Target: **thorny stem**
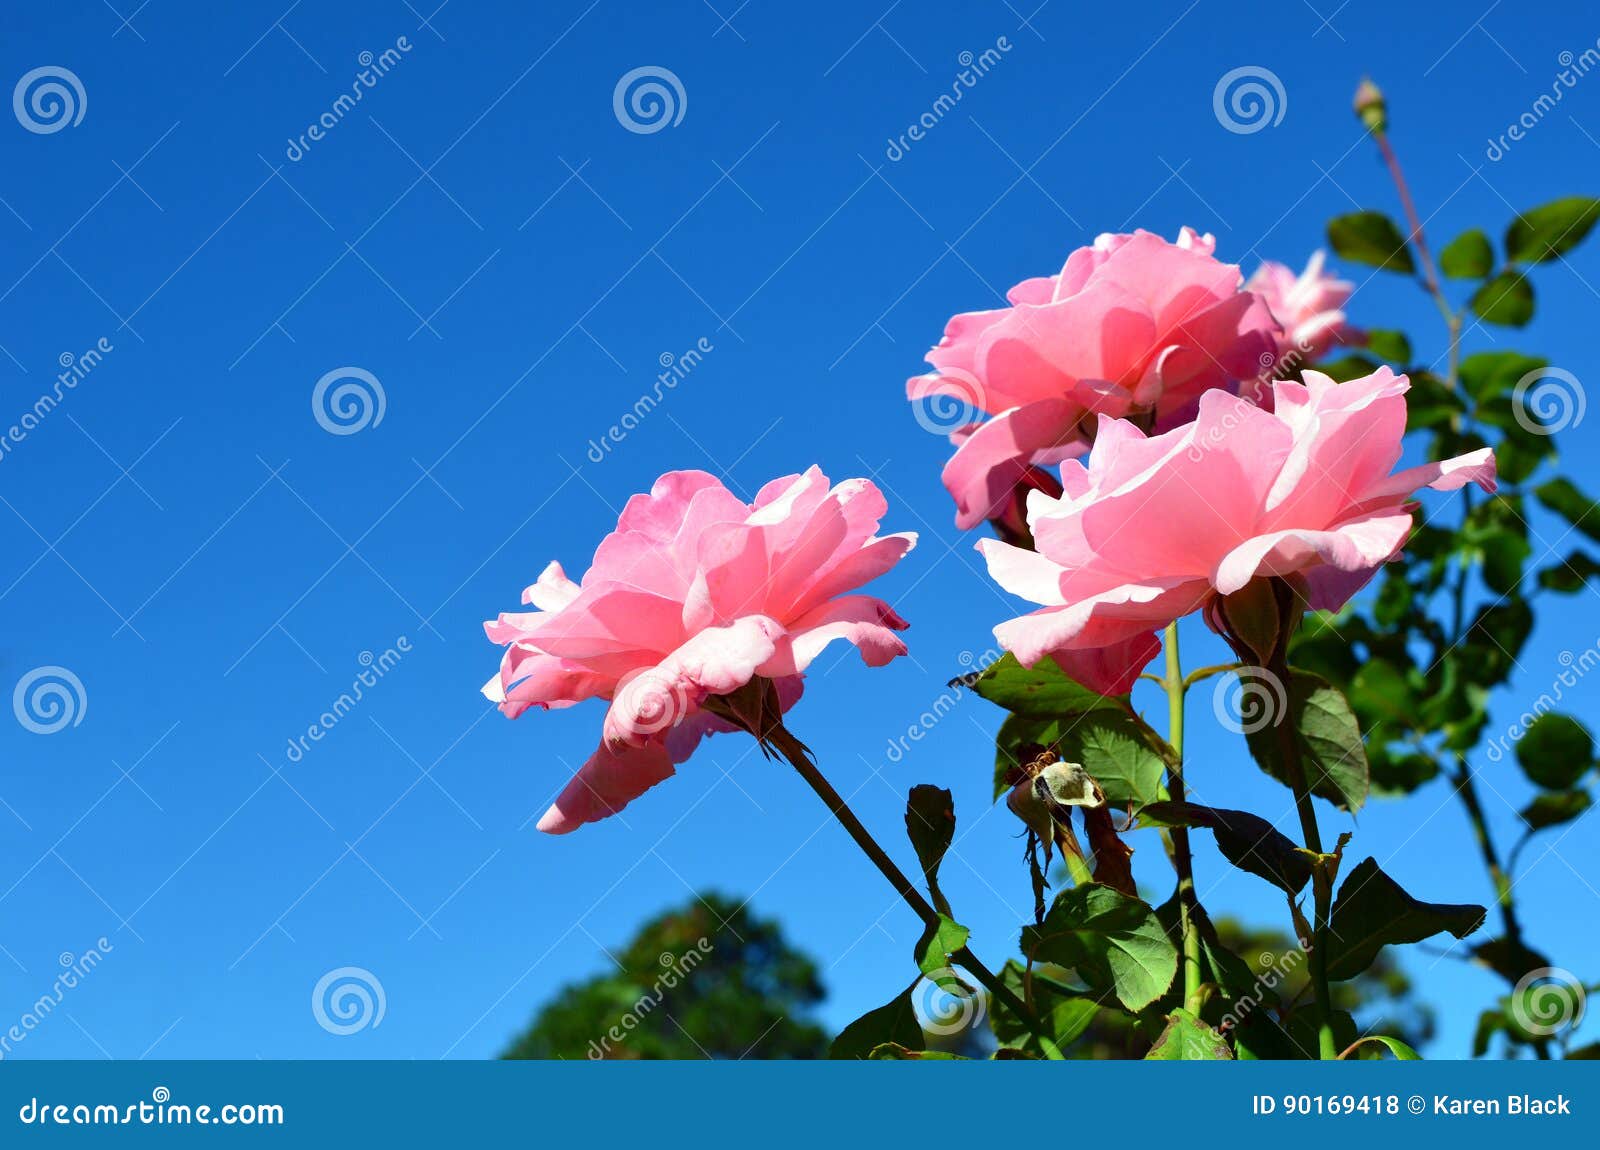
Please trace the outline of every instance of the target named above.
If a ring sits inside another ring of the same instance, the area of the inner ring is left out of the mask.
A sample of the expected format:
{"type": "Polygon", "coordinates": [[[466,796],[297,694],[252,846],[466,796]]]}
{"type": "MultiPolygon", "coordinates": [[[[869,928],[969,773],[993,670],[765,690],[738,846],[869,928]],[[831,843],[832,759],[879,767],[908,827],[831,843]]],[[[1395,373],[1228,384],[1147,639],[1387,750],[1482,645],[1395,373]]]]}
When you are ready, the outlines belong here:
{"type": "MultiPolygon", "coordinates": [[[[1454,394],[1458,389],[1464,311],[1453,308],[1443,292],[1410,191],[1396,155],[1384,131],[1374,131],[1374,138],[1392,177],[1411,228],[1411,240],[1423,265],[1423,285],[1442,313],[1448,332],[1448,355],[1447,388],[1454,394]]],[[[1514,884],[1502,865],[1470,769],[1463,756],[1458,756],[1458,768],[1454,775],[1456,791],[1465,808],[1500,907],[1507,941],[1519,952],[1526,948],[1512,890],[1514,884]]],[[[1465,637],[1465,603],[1468,579],[1467,565],[1458,565],[1452,589],[1452,647],[1465,637]]],[[[1463,529],[1469,520],[1472,510],[1471,489],[1463,489],[1463,529]]],[[[1541,1039],[1533,1045],[1540,1059],[1550,1058],[1548,1039],[1541,1039]]],[[[1452,431],[1461,432],[1466,421],[1460,413],[1452,416],[1452,431]]]]}
{"type": "MultiPolygon", "coordinates": [[[[843,798],[820,771],[801,742],[780,723],[769,728],[766,740],[780,752],[821,799],[836,819],[912,910],[930,928],[939,925],[940,915],[866,829],[843,798]]],[[[952,960],[968,971],[992,997],[1005,1004],[1049,1050],[1054,1046],[1040,1029],[1035,1013],[998,979],[966,946],[951,955],[952,960]]]]}
{"type": "MultiPolygon", "coordinates": [[[[1178,876],[1177,890],[1184,969],[1185,1008],[1197,1015],[1202,1005],[1201,970],[1201,950],[1197,919],[1197,900],[1192,869],[1192,855],[1188,828],[1179,826],[1170,829],[1174,867],[1178,876]]],[[[1186,793],[1183,775],[1184,707],[1187,684],[1181,669],[1177,622],[1167,625],[1164,638],[1165,658],[1165,676],[1161,681],[1168,697],[1169,717],[1168,740],[1179,760],[1168,768],[1168,790],[1174,802],[1184,803],[1186,793]]]]}
{"type": "MultiPolygon", "coordinates": [[[[1321,1060],[1336,1060],[1339,1054],[1332,1030],[1333,1007],[1327,972],[1327,940],[1332,898],[1332,877],[1324,858],[1319,857],[1312,867],[1314,902],[1313,936],[1310,947],[1310,974],[1319,1015],[1319,1052],[1321,1060]]],[[[1325,855],[1305,768],[1290,713],[1286,707],[1276,724],[1281,757],[1294,794],[1306,849],[1317,856],[1325,855]]],[[[1286,661],[1280,657],[1267,670],[1283,684],[1286,697],[1290,697],[1290,671],[1286,661]]]]}

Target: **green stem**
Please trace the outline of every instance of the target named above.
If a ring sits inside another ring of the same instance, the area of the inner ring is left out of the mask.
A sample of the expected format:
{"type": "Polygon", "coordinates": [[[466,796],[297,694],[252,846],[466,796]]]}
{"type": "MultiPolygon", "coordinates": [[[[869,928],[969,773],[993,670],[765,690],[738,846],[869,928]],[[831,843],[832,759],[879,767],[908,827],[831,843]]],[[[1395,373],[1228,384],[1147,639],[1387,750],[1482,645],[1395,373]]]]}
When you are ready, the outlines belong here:
{"type": "MultiPolygon", "coordinates": [[[[1184,962],[1185,1008],[1197,1015],[1202,1005],[1201,941],[1198,930],[1198,904],[1193,877],[1191,846],[1188,827],[1174,827],[1170,830],[1173,862],[1178,878],[1177,891],[1184,962]]],[[[1187,683],[1182,672],[1177,624],[1175,620],[1165,630],[1165,674],[1162,683],[1168,697],[1169,719],[1168,740],[1178,759],[1168,768],[1168,790],[1174,802],[1184,803],[1186,794],[1182,763],[1184,736],[1184,709],[1187,683]]]]}
{"type": "MultiPolygon", "coordinates": [[[[1311,981],[1319,1016],[1319,1053],[1322,1060],[1337,1060],[1339,1053],[1332,1029],[1333,1006],[1327,971],[1327,940],[1332,898],[1332,877],[1321,857],[1313,865],[1314,920],[1309,959],[1311,981]]],[[[1276,724],[1281,756],[1294,794],[1306,849],[1320,857],[1324,852],[1312,797],[1291,714],[1287,708],[1276,724]]],[[[1290,673],[1286,660],[1280,658],[1267,670],[1283,684],[1284,698],[1291,698],[1290,673]]]]}
{"type": "MultiPolygon", "coordinates": [[[[930,928],[939,925],[941,916],[866,829],[843,798],[820,771],[801,742],[781,724],[774,724],[767,734],[767,741],[779,750],[828,808],[835,818],[917,916],[930,928]]],[[[969,972],[991,996],[1006,1005],[1048,1050],[1054,1046],[1040,1028],[1035,1013],[999,980],[967,946],[951,954],[951,959],[969,972]]]]}

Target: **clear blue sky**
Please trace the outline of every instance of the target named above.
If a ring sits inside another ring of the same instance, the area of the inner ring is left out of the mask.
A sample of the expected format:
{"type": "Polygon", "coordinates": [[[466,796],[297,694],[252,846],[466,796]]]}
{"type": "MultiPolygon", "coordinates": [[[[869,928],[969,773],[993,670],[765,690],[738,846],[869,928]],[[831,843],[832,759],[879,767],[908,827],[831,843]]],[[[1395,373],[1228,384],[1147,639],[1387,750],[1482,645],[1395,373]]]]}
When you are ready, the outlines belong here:
{"type": "MultiPolygon", "coordinates": [[[[822,660],[792,725],[899,856],[903,794],[918,781],[952,787],[962,828],[947,891],[994,966],[1010,954],[1030,900],[1015,825],[988,802],[996,711],[971,699],[898,763],[885,752],[1014,605],[988,586],[936,474],[949,449],[912,420],[902,389],[951,312],[982,307],[1104,230],[1212,230],[1226,259],[1304,261],[1330,215],[1394,200],[1348,104],[1363,71],[1378,77],[1436,245],[1474,224],[1498,234],[1513,208],[1600,187],[1600,78],[1589,76],[1496,164],[1484,150],[1600,32],[1585,4],[1542,4],[1537,21],[1504,4],[1342,3],[1180,3],[931,5],[780,5],[694,0],[657,4],[377,0],[333,7],[75,0],[14,11],[0,48],[4,84],[47,64],[74,72],[86,96],[81,123],[46,133],[0,124],[0,425],[52,389],[60,360],[107,341],[112,350],[0,466],[0,688],[45,665],[70,668],[88,696],[80,723],[46,737],[0,721],[0,1029],[51,988],[59,958],[109,938],[112,952],[13,1057],[478,1057],[492,1055],[561,982],[595,972],[643,916],[706,886],[749,895],[823,962],[835,1026],[905,986],[915,924],[796,778],[722,737],[622,818],[555,840],[530,825],[598,737],[599,706],[504,721],[477,694],[499,657],[480,630],[553,557],[579,572],[625,498],[668,468],[710,467],[743,491],[817,461],[834,479],[875,472],[893,500],[886,528],[922,531],[922,544],[880,588],[911,622],[912,657],[870,672],[852,658],[822,660]],[[336,1038],[312,1018],[312,986],[342,965],[371,970],[387,995],[382,1026],[336,1038]],[[1241,65],[1272,69],[1285,89],[1282,122],[1248,135],[1226,131],[1212,111],[1216,81],[1241,65]],[[618,78],[646,64],[673,71],[685,92],[681,121],[653,133],[625,131],[612,107],[618,78]],[[312,415],[317,381],[352,366],[381,381],[384,418],[356,434],[329,435],[312,415]],[[596,464],[586,454],[674,357],[705,339],[714,349],[638,428],[596,464]],[[349,716],[292,762],[288,744],[401,635],[411,646],[349,716]],[[999,37],[1012,47],[899,161],[885,151],[999,37]],[[377,55],[403,35],[411,47],[322,138],[285,154],[377,55]]],[[[1460,811],[1439,782],[1403,804],[1373,803],[1354,841],[1418,894],[1446,901],[1490,900],[1460,811]]],[[[1518,887],[1535,944],[1594,978],[1596,845],[1586,827],[1538,861],[1518,887]]],[[[1517,342],[1588,378],[1600,261],[1593,245],[1537,276],[1540,316],[1517,342]]],[[[1210,721],[1204,693],[1192,705],[1192,777],[1202,798],[1292,820],[1286,799],[1210,721]]],[[[1508,720],[1599,634],[1593,600],[1581,594],[1542,623],[1498,712],[1508,720]]],[[[1406,960],[1442,1013],[1441,1051],[1463,1051],[1493,976],[1418,954],[1406,960]]],[[[1420,348],[1440,347],[1438,316],[1411,283],[1347,267],[1362,284],[1350,308],[1360,324],[1411,328],[1420,348]]],[[[1204,847],[1197,869],[1209,905],[1281,925],[1283,905],[1204,847]]],[[[1482,764],[1494,827],[1507,840],[1527,788],[1507,764],[1482,764]]],[[[1136,843],[1140,875],[1163,897],[1171,882],[1155,839],[1136,843]]],[[[1586,425],[1569,437],[1569,473],[1600,487],[1586,425]]],[[[1193,628],[1192,662],[1222,654],[1193,628]]],[[[1473,347],[1510,346],[1502,333],[1475,332],[1473,347]]],[[[1591,684],[1575,707],[1600,721],[1591,684]]]]}

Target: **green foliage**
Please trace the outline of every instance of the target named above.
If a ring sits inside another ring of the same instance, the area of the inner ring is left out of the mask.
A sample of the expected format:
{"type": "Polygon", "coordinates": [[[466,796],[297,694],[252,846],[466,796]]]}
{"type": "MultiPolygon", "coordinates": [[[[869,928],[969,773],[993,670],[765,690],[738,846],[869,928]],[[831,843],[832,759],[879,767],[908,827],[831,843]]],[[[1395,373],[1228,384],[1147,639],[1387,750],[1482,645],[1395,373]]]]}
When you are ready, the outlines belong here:
{"type": "Polygon", "coordinates": [[[970,681],[970,688],[980,696],[1017,715],[1046,719],[1060,719],[1097,710],[1127,708],[1127,697],[1114,698],[1100,695],[1067,676],[1053,660],[1046,657],[1031,668],[1025,668],[1009,652],[970,681]]]}
{"type": "Polygon", "coordinates": [[[756,917],[743,902],[710,892],[684,906],[651,919],[608,961],[617,969],[560,989],[501,1057],[512,1059],[577,1059],[822,1058],[827,1052],[826,1034],[809,1016],[825,995],[813,960],[790,946],[776,922],[756,917]]]}
{"type": "Polygon", "coordinates": [[[1555,258],[1577,246],[1589,233],[1600,218],[1600,200],[1588,197],[1565,197],[1523,212],[1508,228],[1505,237],[1505,245],[1509,260],[1525,263],[1539,263],[1555,258]]]}
{"type": "Polygon", "coordinates": [[[1130,1011],[1141,1011],[1164,993],[1177,972],[1178,954],[1153,910],[1144,902],[1097,883],[1087,883],[1067,889],[1058,895],[1042,924],[1023,928],[1022,951],[1031,962],[1047,962],[1073,969],[1092,989],[1113,994],[1130,1011]]]}
{"type": "Polygon", "coordinates": [[[1471,297],[1469,304],[1473,312],[1486,322],[1502,325],[1520,327],[1526,325],[1533,317],[1535,304],[1533,289],[1525,275],[1520,272],[1508,270],[1500,273],[1481,286],[1471,297]]]}
{"type": "Polygon", "coordinates": [[[1494,268],[1494,253],[1488,236],[1480,229],[1471,229],[1458,236],[1442,249],[1439,260],[1441,272],[1448,277],[1459,279],[1479,279],[1487,277],[1494,268]]]}
{"type": "Polygon", "coordinates": [[[1446,930],[1459,939],[1479,928],[1487,914],[1482,906],[1423,903],[1408,894],[1370,858],[1357,865],[1343,883],[1334,902],[1330,930],[1333,948],[1328,958],[1327,977],[1338,982],[1365,972],[1385,945],[1416,942],[1446,930]]]}
{"type": "Polygon", "coordinates": [[[1186,1009],[1180,1008],[1170,1013],[1166,1027],[1146,1055],[1146,1060],[1233,1060],[1232,1050],[1218,1032],[1186,1009]]]}
{"type": "Polygon", "coordinates": [[[1298,893],[1311,878],[1310,857],[1265,819],[1247,812],[1216,808],[1189,803],[1160,802],[1147,805],[1140,812],[1140,821],[1168,826],[1202,827],[1213,831],[1219,850],[1234,865],[1265,879],[1292,895],[1298,893]]]}
{"type": "Polygon", "coordinates": [[[1548,712],[1536,718],[1516,746],[1516,757],[1525,775],[1538,786],[1557,791],[1571,789],[1595,762],[1595,749],[1593,736],[1585,726],[1570,716],[1556,712],[1548,712]]]}
{"type": "Polygon", "coordinates": [[[1274,714],[1271,721],[1255,729],[1247,728],[1247,738],[1252,755],[1265,771],[1289,786],[1291,770],[1284,760],[1284,746],[1278,722],[1288,722],[1312,793],[1354,812],[1362,807],[1369,791],[1369,768],[1359,725],[1343,693],[1328,681],[1306,670],[1292,670],[1286,692],[1287,716],[1274,714]]]}
{"type": "Polygon", "coordinates": [[[1392,220],[1381,212],[1366,210],[1338,217],[1328,223],[1327,233],[1330,245],[1341,257],[1368,265],[1409,274],[1415,271],[1416,265],[1405,238],[1392,220]]]}
{"type": "Polygon", "coordinates": [[[915,979],[907,988],[888,1003],[869,1012],[848,1025],[834,1040],[827,1057],[837,1060],[869,1058],[884,1045],[893,1045],[907,1051],[922,1051],[926,1044],[921,1024],[917,1018],[913,1003],[913,993],[918,983],[915,979]]]}

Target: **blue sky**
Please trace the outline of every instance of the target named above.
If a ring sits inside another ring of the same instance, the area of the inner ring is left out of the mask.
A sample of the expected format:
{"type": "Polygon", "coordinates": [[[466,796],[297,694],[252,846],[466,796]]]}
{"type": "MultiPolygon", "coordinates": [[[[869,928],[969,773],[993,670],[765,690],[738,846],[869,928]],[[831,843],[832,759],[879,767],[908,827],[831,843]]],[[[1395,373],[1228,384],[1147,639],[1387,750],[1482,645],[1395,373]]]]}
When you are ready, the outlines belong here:
{"type": "MultiPolygon", "coordinates": [[[[798,780],[728,736],[622,817],[557,840],[531,824],[598,737],[598,707],[503,720],[477,694],[498,658],[480,630],[553,557],[579,572],[623,501],[668,468],[708,467],[745,492],[816,461],[835,479],[874,473],[892,500],[886,529],[922,531],[922,544],[879,588],[911,622],[912,657],[876,672],[829,653],[791,724],[897,855],[905,789],[922,781],[953,788],[962,832],[945,884],[980,953],[999,966],[1030,903],[1015,826],[988,802],[996,711],[970,699],[897,763],[886,752],[1015,606],[987,584],[937,477],[948,447],[913,421],[902,388],[951,312],[980,308],[1105,230],[1211,230],[1225,259],[1304,261],[1331,215],[1395,201],[1348,105],[1369,70],[1388,92],[1395,135],[1436,246],[1470,225],[1498,234],[1514,209],[1600,186],[1600,79],[1588,77],[1496,163],[1484,151],[1600,32],[1582,4],[1548,3],[1533,22],[1502,6],[1371,3],[1018,4],[781,6],[696,0],[651,5],[382,0],[327,7],[76,0],[12,13],[0,54],[6,84],[43,65],[71,71],[83,118],[54,132],[0,122],[0,424],[33,407],[70,356],[111,348],[0,466],[0,687],[55,665],[79,678],[79,722],[47,737],[0,721],[0,1029],[51,988],[62,956],[110,942],[102,962],[10,1057],[490,1057],[560,983],[597,971],[642,917],[703,887],[749,895],[823,962],[834,1026],[905,986],[915,925],[798,780]],[[371,971],[385,991],[382,1025],[339,1037],[319,1026],[309,1003],[319,978],[346,965],[371,971]],[[1283,86],[1281,122],[1251,133],[1229,132],[1212,111],[1217,80],[1241,66],[1271,69],[1283,86]],[[681,83],[681,120],[652,132],[628,131],[612,107],[617,80],[641,65],[669,69],[681,83]],[[317,382],[348,367],[371,373],[385,396],[382,417],[354,434],[329,434],[312,413],[317,382]],[[596,463],[587,453],[677,355],[711,348],[657,410],[596,463]],[[891,149],[975,56],[1005,40],[1010,49],[919,142],[891,149]],[[363,670],[363,652],[388,667],[357,708],[295,759],[289,746],[363,670]],[[320,140],[297,141],[387,48],[393,62],[320,140]]],[[[1354,841],[1423,898],[1490,900],[1461,812],[1438,782],[1405,803],[1373,803],[1354,841]]],[[[1596,948],[1593,836],[1532,848],[1519,892],[1535,944],[1576,967],[1596,948]]],[[[1539,317],[1514,343],[1587,376],[1600,257],[1593,246],[1538,273],[1539,317]]],[[[1204,692],[1191,704],[1192,775],[1201,798],[1292,820],[1286,796],[1211,724],[1204,692]]],[[[1598,634],[1592,599],[1580,594],[1543,620],[1499,709],[1507,722],[1598,634]]],[[[1493,976],[1417,953],[1406,960],[1442,1013],[1439,1053],[1463,1051],[1493,976]]],[[[1350,310],[1364,326],[1409,328],[1420,348],[1441,348],[1438,316],[1412,283],[1347,267],[1361,285],[1350,310]]],[[[1211,909],[1281,925],[1282,903],[1203,846],[1198,881],[1211,909]]],[[[1506,841],[1528,789],[1510,765],[1479,762],[1495,831],[1506,841]]],[[[1139,842],[1138,873],[1163,897],[1171,881],[1155,839],[1139,842]]],[[[1562,468],[1593,489],[1600,471],[1578,427],[1562,468]]],[[[1193,666],[1223,656],[1194,626],[1185,653],[1193,666]]],[[[1475,331],[1470,347],[1512,346],[1504,332],[1475,331]]],[[[1574,705],[1593,724],[1600,710],[1587,686],[1574,705]]]]}

